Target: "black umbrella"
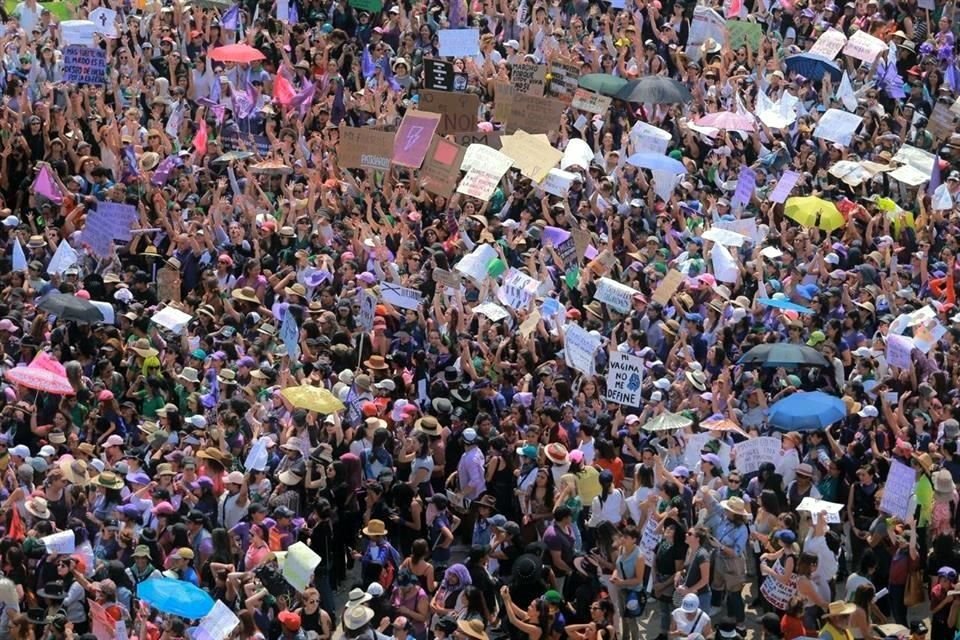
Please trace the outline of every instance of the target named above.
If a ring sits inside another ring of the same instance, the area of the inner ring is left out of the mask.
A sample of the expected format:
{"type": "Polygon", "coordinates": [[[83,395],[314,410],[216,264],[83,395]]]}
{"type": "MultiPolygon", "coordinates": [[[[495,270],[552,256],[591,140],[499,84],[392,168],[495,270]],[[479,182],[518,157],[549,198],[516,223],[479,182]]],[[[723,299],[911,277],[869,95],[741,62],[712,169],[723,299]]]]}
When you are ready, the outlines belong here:
{"type": "Polygon", "coordinates": [[[758,366],[766,368],[777,368],[781,367],[788,368],[800,366],[810,366],[829,367],[829,363],[823,355],[815,349],[804,345],[784,343],[777,343],[773,344],[763,344],[753,347],[738,360],[738,364],[758,366]]]}
{"type": "Polygon", "coordinates": [[[674,79],[662,76],[648,76],[636,80],[630,81],[616,93],[614,97],[628,102],[654,104],[688,103],[692,101],[692,96],[690,91],[685,85],[674,79]]]}
{"type": "Polygon", "coordinates": [[[59,293],[51,293],[43,297],[37,307],[63,320],[70,320],[80,323],[87,323],[102,322],[104,318],[100,310],[89,301],[75,296],[59,293]]]}

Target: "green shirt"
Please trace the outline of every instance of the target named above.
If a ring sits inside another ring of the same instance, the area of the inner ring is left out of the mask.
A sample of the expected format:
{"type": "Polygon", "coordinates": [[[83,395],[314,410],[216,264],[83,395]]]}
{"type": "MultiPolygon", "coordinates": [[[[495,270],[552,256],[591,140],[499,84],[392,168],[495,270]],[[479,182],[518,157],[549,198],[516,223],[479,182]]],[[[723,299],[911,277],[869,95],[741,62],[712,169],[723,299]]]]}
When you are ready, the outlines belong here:
{"type": "Polygon", "coordinates": [[[926,527],[931,523],[934,494],[933,486],[930,477],[924,473],[917,481],[915,489],[916,498],[916,502],[920,509],[920,513],[917,525],[920,529],[926,527]]]}
{"type": "Polygon", "coordinates": [[[142,416],[146,418],[156,419],[157,415],[157,410],[163,407],[166,403],[165,399],[159,395],[148,397],[146,391],[142,391],[137,394],[142,401],[142,416]]]}

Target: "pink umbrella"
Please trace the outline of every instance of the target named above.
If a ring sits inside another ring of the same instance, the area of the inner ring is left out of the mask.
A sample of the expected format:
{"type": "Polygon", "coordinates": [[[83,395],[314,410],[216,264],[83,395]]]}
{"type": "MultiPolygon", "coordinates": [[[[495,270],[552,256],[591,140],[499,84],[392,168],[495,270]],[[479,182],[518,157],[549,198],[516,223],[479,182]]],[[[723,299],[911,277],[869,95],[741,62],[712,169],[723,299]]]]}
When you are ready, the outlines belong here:
{"type": "Polygon", "coordinates": [[[24,387],[57,395],[74,395],[75,392],[66,375],[65,368],[45,353],[39,353],[28,366],[16,367],[7,371],[4,375],[7,380],[24,387]]]}
{"type": "Polygon", "coordinates": [[[246,44],[241,43],[227,45],[215,48],[210,51],[209,57],[215,61],[228,62],[249,63],[260,60],[264,60],[265,56],[261,52],[246,44]]]}
{"type": "Polygon", "coordinates": [[[724,130],[747,131],[755,131],[755,123],[751,115],[723,111],[723,112],[708,113],[696,121],[696,125],[711,127],[724,130]]]}

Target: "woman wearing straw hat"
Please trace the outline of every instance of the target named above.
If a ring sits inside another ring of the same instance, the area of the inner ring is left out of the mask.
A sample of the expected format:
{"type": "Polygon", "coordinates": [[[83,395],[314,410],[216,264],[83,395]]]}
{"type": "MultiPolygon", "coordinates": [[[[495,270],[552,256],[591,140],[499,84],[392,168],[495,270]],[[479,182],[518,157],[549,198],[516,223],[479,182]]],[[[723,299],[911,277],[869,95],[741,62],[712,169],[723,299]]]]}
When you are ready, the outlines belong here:
{"type": "Polygon", "coordinates": [[[712,603],[717,606],[726,601],[726,610],[729,617],[734,618],[739,628],[745,621],[745,609],[741,592],[746,580],[746,567],[745,554],[749,533],[747,522],[749,512],[742,498],[734,497],[718,502],[707,492],[702,494],[710,516],[712,537],[714,576],[712,583],[712,603]]]}

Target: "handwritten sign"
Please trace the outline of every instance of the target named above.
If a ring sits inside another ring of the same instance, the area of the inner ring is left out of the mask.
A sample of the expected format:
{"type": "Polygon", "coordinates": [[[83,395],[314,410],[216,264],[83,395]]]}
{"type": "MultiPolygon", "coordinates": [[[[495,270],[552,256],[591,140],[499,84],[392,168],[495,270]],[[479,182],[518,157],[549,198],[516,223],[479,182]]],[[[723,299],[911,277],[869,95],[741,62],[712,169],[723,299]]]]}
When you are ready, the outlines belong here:
{"type": "Polygon", "coordinates": [[[578,84],[580,73],[580,67],[576,65],[568,64],[558,61],[551,62],[550,71],[551,77],[548,88],[547,93],[567,103],[571,102],[578,88],[578,84]]]}
{"type": "Polygon", "coordinates": [[[851,35],[843,49],[843,53],[861,61],[869,63],[873,63],[879,54],[888,50],[888,44],[863,30],[858,30],[851,35]]]}
{"type": "Polygon", "coordinates": [[[405,287],[395,284],[381,281],[380,285],[381,299],[389,303],[395,307],[412,310],[418,310],[422,300],[419,290],[405,287]]]}
{"type": "Polygon", "coordinates": [[[453,267],[458,271],[472,280],[478,285],[484,281],[488,276],[487,271],[490,262],[498,258],[499,256],[496,250],[489,244],[484,244],[475,248],[471,253],[465,256],[453,267]]]}
{"type": "Polygon", "coordinates": [[[208,614],[202,618],[198,626],[193,631],[193,640],[226,640],[241,622],[228,606],[218,599],[208,614]]]}
{"type": "Polygon", "coordinates": [[[288,548],[282,574],[289,584],[301,593],[310,585],[314,571],[321,561],[321,557],[303,542],[297,542],[288,548]]]}
{"type": "Polygon", "coordinates": [[[842,31],[831,28],[823,33],[817,40],[811,49],[809,53],[821,56],[832,61],[847,43],[847,39],[842,31]]]}
{"type": "Polygon", "coordinates": [[[442,29],[438,32],[439,40],[439,55],[446,57],[466,57],[475,56],[480,53],[479,42],[480,29],[474,28],[466,29],[442,29]]]}
{"type": "Polygon", "coordinates": [[[440,286],[457,290],[459,290],[461,283],[461,278],[458,272],[435,268],[432,272],[432,276],[435,282],[440,286]]]}
{"type": "Polygon", "coordinates": [[[511,133],[521,130],[531,133],[545,133],[558,130],[560,125],[560,118],[566,107],[566,103],[551,97],[538,97],[518,94],[514,96],[509,117],[507,123],[507,132],[511,133]]]}
{"type": "Polygon", "coordinates": [[[357,168],[388,171],[390,167],[395,134],[366,127],[343,127],[340,131],[340,142],[338,146],[338,160],[341,166],[348,168],[357,168]]]}
{"type": "Polygon", "coordinates": [[[602,341],[599,336],[592,335],[586,330],[575,324],[569,324],[565,330],[564,354],[567,365],[589,376],[595,375],[595,352],[600,348],[602,341]]]}
{"type": "Polygon", "coordinates": [[[703,432],[686,437],[685,447],[683,457],[683,464],[689,468],[697,468],[700,462],[701,452],[706,444],[714,439],[719,445],[719,449],[716,453],[720,459],[724,469],[728,469],[730,465],[731,455],[732,448],[725,442],[716,439],[708,432],[703,432]]]}
{"type": "Polygon", "coordinates": [[[609,278],[601,278],[598,282],[594,298],[606,304],[620,313],[628,313],[633,305],[633,296],[640,292],[632,288],[615,281],[609,278]]]}
{"type": "Polygon", "coordinates": [[[595,114],[603,114],[607,112],[612,102],[612,98],[580,88],[575,91],[571,104],[574,108],[580,110],[595,114]]]}
{"type": "Polygon", "coordinates": [[[360,309],[358,317],[359,325],[363,330],[368,332],[372,330],[375,318],[376,302],[376,298],[372,294],[365,290],[360,292],[360,309]]]}
{"type": "Polygon", "coordinates": [[[806,496],[796,508],[797,511],[805,511],[810,513],[815,523],[819,518],[819,514],[825,511],[827,515],[827,523],[834,524],[839,524],[841,521],[839,514],[845,506],[844,504],[835,503],[806,496]]]}
{"type": "Polygon", "coordinates": [[[63,76],[65,81],[71,83],[104,85],[106,81],[106,52],[99,48],[79,46],[68,46],[63,53],[63,76]]]}
{"type": "Polygon", "coordinates": [[[474,308],[474,312],[484,315],[492,321],[496,322],[511,317],[508,311],[496,303],[488,302],[475,306],[474,308]]]}
{"type": "Polygon", "coordinates": [[[540,186],[543,191],[552,195],[565,198],[569,193],[570,188],[577,174],[556,169],[551,169],[547,174],[540,186]]]}
{"type": "Polygon", "coordinates": [[[655,559],[656,550],[662,538],[662,533],[657,529],[658,521],[654,518],[648,516],[646,520],[641,534],[641,538],[639,544],[640,552],[650,567],[655,559]]]}
{"type": "Polygon", "coordinates": [[[420,90],[420,109],[428,112],[441,114],[441,118],[437,131],[441,135],[457,132],[476,130],[477,126],[480,104],[479,96],[472,94],[425,90],[420,90]]]}
{"type": "Polygon", "coordinates": [[[749,204],[754,192],[756,184],[756,174],[750,167],[742,166],[739,173],[736,188],[731,203],[731,207],[735,209],[745,206],[749,204]]]}
{"type": "Polygon", "coordinates": [[[481,145],[471,145],[465,154],[464,163],[467,163],[468,155],[472,159],[464,177],[458,186],[457,192],[485,201],[490,199],[502,178],[513,163],[509,157],[500,152],[481,145]]]}
{"type": "Polygon", "coordinates": [[[844,146],[849,146],[853,136],[862,123],[862,117],[839,109],[828,109],[820,119],[813,133],[813,137],[828,140],[844,146]]]}
{"type": "Polygon", "coordinates": [[[504,304],[516,310],[526,309],[532,301],[539,287],[539,281],[512,267],[505,275],[503,285],[498,289],[497,298],[504,304]]]}
{"type": "Polygon", "coordinates": [[[610,353],[607,375],[607,381],[606,400],[630,407],[640,407],[642,386],[644,374],[644,359],[618,351],[610,353]]]}
{"type": "Polygon", "coordinates": [[[684,281],[684,275],[675,269],[669,270],[652,295],[652,299],[665,307],[684,281]]]}
{"type": "Polygon", "coordinates": [[[737,470],[744,474],[757,472],[763,463],[775,463],[780,459],[781,440],[775,437],[761,436],[743,441],[736,444],[733,449],[734,450],[737,470]]]}
{"type": "Polygon", "coordinates": [[[880,511],[896,517],[905,521],[909,515],[910,506],[916,484],[916,473],[912,468],[894,459],[891,464],[880,505],[880,511]]]}
{"type": "Polygon", "coordinates": [[[473,144],[480,144],[491,148],[497,150],[501,149],[501,142],[502,134],[500,131],[488,132],[470,131],[472,132],[456,132],[448,135],[452,136],[456,143],[466,148],[473,144]]]}
{"type": "Polygon", "coordinates": [[[64,44],[68,47],[76,45],[84,47],[92,47],[96,44],[94,37],[97,32],[97,26],[92,20],[67,20],[60,22],[59,26],[64,44]]]}
{"type": "Polygon", "coordinates": [[[544,96],[545,85],[546,67],[542,65],[532,64],[518,64],[512,66],[510,78],[510,83],[516,93],[529,96],[540,97],[544,96]]]}
{"type": "Polygon", "coordinates": [[[888,364],[899,368],[908,369],[912,368],[912,360],[911,353],[914,346],[913,340],[910,337],[889,333],[887,337],[886,346],[886,358],[888,364]]]}
{"type": "Polygon", "coordinates": [[[138,219],[138,214],[135,206],[122,203],[104,201],[97,203],[97,213],[103,214],[103,219],[98,219],[98,223],[105,225],[112,239],[128,241],[132,240],[132,227],[138,219]]]}
{"type": "Polygon", "coordinates": [[[928,123],[928,129],[933,136],[935,140],[947,138],[952,134],[955,128],[955,123],[956,117],[948,105],[939,101],[935,106],[930,116],[928,123]]]}
{"type": "Polygon", "coordinates": [[[557,165],[563,156],[562,152],[552,146],[545,136],[528,134],[524,131],[518,131],[513,135],[501,137],[502,153],[512,159],[515,166],[520,170],[521,174],[538,183],[544,180],[551,169],[557,165]]]}
{"type": "Polygon", "coordinates": [[[773,202],[780,203],[784,203],[796,185],[800,177],[799,173],[787,169],[781,177],[773,190],[769,195],[769,199],[773,202]]]}
{"type": "MultiPolygon", "coordinates": [[[[800,574],[794,573],[789,582],[785,584],[776,579],[771,576],[767,576],[763,581],[760,590],[761,595],[776,609],[780,610],[784,610],[788,607],[790,602],[795,596],[797,592],[797,582],[800,574]]],[[[784,575],[784,568],[778,558],[773,567],[774,572],[778,575],[784,575]]]]}
{"type": "Polygon", "coordinates": [[[392,160],[394,164],[398,166],[419,169],[422,164],[431,145],[434,133],[438,127],[441,118],[439,114],[422,111],[407,111],[395,135],[392,160]]]}
{"type": "Polygon", "coordinates": [[[41,541],[44,545],[48,554],[52,555],[69,554],[74,553],[75,549],[75,533],[71,530],[55,533],[41,538],[41,541]]]}
{"type": "Polygon", "coordinates": [[[166,306],[161,310],[152,315],[150,319],[153,323],[165,328],[179,336],[192,319],[192,316],[172,306],[166,306]]]}

